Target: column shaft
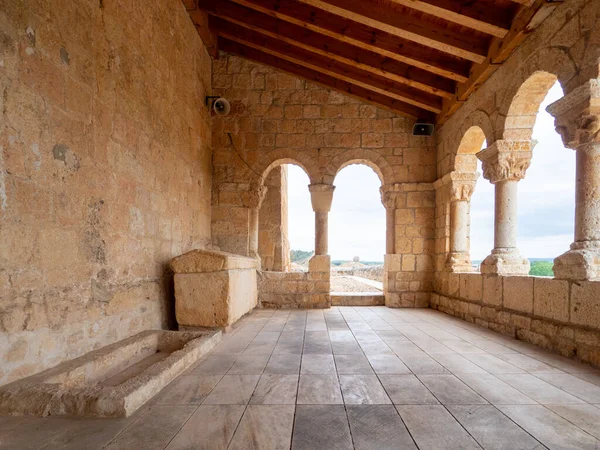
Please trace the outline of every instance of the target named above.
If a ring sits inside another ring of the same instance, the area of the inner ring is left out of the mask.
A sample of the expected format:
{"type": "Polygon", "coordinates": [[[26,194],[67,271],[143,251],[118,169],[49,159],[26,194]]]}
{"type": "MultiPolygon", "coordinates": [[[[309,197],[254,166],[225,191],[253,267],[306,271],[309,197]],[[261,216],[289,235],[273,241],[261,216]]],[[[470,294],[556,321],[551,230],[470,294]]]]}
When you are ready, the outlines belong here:
{"type": "Polygon", "coordinates": [[[328,255],[328,211],[315,211],[315,255],[328,255]]]}
{"type": "Polygon", "coordinates": [[[250,208],[249,213],[249,256],[254,257],[258,257],[259,228],[259,208],[250,208]]]}
{"type": "Polygon", "coordinates": [[[468,201],[455,201],[451,203],[451,208],[450,212],[451,222],[450,251],[454,253],[468,253],[469,250],[468,245],[468,227],[469,205],[468,201]]]}
{"type": "Polygon", "coordinates": [[[396,209],[391,207],[386,209],[386,254],[395,254],[395,215],[396,209]]]}
{"type": "Polygon", "coordinates": [[[576,151],[576,195],[575,218],[575,242],[596,241],[600,241],[600,144],[592,144],[576,151]]]}
{"type": "Polygon", "coordinates": [[[517,220],[518,210],[517,206],[518,184],[518,180],[507,179],[509,180],[498,181],[495,185],[495,218],[494,245],[495,249],[512,248],[517,248],[517,220]]]}

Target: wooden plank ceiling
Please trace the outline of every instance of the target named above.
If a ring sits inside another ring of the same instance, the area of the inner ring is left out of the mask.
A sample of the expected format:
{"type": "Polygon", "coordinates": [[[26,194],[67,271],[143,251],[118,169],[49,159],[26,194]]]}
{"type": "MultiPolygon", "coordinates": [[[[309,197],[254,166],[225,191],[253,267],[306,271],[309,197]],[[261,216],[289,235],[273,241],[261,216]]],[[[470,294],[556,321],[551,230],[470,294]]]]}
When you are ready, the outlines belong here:
{"type": "Polygon", "coordinates": [[[221,50],[247,58],[314,82],[349,94],[407,116],[440,124],[447,120],[460,106],[508,57],[512,52],[556,7],[561,0],[239,0],[182,0],[212,57],[216,58],[221,50]]]}

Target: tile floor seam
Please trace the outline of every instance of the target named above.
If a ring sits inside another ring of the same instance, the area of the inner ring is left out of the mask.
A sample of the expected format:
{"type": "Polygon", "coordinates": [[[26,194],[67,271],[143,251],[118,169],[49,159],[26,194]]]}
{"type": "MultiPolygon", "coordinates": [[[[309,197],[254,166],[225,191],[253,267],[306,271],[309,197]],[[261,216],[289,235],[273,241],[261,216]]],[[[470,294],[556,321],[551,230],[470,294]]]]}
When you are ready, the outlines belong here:
{"type": "MultiPolygon", "coordinates": [[[[360,348],[364,355],[363,355],[367,360],[369,364],[373,370],[378,380],[391,402],[392,407],[400,419],[410,437],[414,444],[417,449],[420,449],[415,439],[408,426],[397,409],[395,404],[394,404],[392,399],[385,386],[379,377],[379,375],[375,369],[372,365],[370,360],[366,356],[361,346],[360,348]]],[[[356,338],[353,331],[351,330],[353,336],[356,340],[356,338]]],[[[344,318],[349,328],[350,327],[346,319],[344,318]]],[[[352,434],[352,430],[350,426],[351,436],[352,434]]],[[[410,368],[407,369],[410,371],[410,368]]]]}

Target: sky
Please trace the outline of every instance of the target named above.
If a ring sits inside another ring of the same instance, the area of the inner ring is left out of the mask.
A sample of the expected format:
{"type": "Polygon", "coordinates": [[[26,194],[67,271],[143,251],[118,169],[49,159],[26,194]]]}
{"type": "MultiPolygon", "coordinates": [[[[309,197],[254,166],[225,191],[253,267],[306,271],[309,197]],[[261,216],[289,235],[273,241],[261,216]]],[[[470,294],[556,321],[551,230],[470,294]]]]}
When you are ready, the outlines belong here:
{"type": "MultiPolygon", "coordinates": [[[[558,82],[549,92],[542,104],[533,131],[533,138],[539,142],[534,149],[532,161],[525,178],[519,182],[518,247],[524,256],[530,258],[553,258],[568,250],[573,239],[575,182],[575,151],[564,148],[560,137],[554,129],[553,119],[545,110],[546,106],[562,97],[562,91],[558,82]]],[[[385,210],[380,200],[379,189],[381,184],[378,177],[368,166],[352,165],[342,169],[334,181],[335,189],[332,207],[329,217],[329,253],[333,259],[350,260],[357,255],[362,261],[382,261],[385,250],[385,210]]],[[[314,218],[308,189],[309,179],[303,170],[297,166],[288,165],[288,215],[290,248],[297,250],[314,250],[314,218]]],[[[481,260],[490,254],[493,244],[494,202],[494,186],[480,176],[471,203],[471,256],[473,260],[481,260]]],[[[480,162],[478,170],[482,172],[480,162]]]]}

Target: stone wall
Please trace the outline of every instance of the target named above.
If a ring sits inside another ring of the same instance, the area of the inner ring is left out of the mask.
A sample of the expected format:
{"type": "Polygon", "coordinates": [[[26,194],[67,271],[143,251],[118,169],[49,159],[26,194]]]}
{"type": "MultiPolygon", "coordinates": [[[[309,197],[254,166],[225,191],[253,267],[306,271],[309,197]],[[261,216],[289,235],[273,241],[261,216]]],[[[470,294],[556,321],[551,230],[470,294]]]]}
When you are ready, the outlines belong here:
{"type": "Polygon", "coordinates": [[[431,307],[511,336],[595,365],[600,367],[600,282],[589,281],[575,282],[541,277],[484,275],[477,273],[449,273],[441,278],[438,293],[432,294],[431,307]]]}
{"type": "Polygon", "coordinates": [[[211,62],[180,0],[149,0],[141,9],[138,2],[66,0],[43,1],[0,1],[0,356],[0,384],[21,378],[143,330],[167,326],[172,305],[166,266],[171,258],[193,248],[204,247],[210,240],[211,143],[210,118],[203,103],[211,85],[211,62]]]}
{"type": "Polygon", "coordinates": [[[273,169],[266,178],[265,185],[268,189],[259,211],[259,233],[258,250],[261,261],[262,270],[285,272],[290,270],[290,254],[288,237],[287,202],[287,166],[280,166],[273,169]]]}
{"type": "MultiPolygon", "coordinates": [[[[431,306],[447,313],[596,365],[600,365],[600,304],[598,300],[599,282],[562,280],[524,276],[483,275],[478,273],[459,273],[460,258],[451,261],[452,214],[463,214],[454,224],[459,224],[468,235],[469,225],[468,203],[471,195],[477,159],[476,155],[485,139],[488,147],[504,147],[516,149],[512,162],[502,167],[511,180],[519,180],[525,174],[528,164],[523,163],[520,174],[511,174],[508,166],[531,150],[532,130],[540,104],[551,86],[558,80],[566,95],[599,76],[600,46],[600,0],[571,0],[563,3],[534,31],[514,53],[461,107],[437,132],[438,144],[436,194],[436,211],[435,280],[431,306]],[[463,202],[462,209],[456,207],[456,202],[463,202]]],[[[470,264],[462,264],[466,272],[470,264]]]]}
{"type": "MultiPolygon", "coordinates": [[[[213,85],[215,93],[229,99],[232,104],[232,114],[213,120],[214,168],[212,233],[214,242],[221,250],[244,255],[250,254],[251,228],[249,224],[259,190],[272,169],[282,164],[296,164],[305,170],[312,184],[335,185],[335,175],[348,164],[358,163],[370,166],[388,188],[401,192],[395,216],[396,246],[398,253],[415,256],[415,260],[430,259],[411,275],[415,290],[405,292],[403,305],[415,304],[416,292],[421,291],[422,304],[426,302],[433,275],[433,227],[434,205],[432,184],[436,178],[434,138],[412,136],[414,121],[342,94],[232,55],[223,54],[213,65],[213,85]]],[[[401,304],[396,298],[394,306],[401,304]]]]}

